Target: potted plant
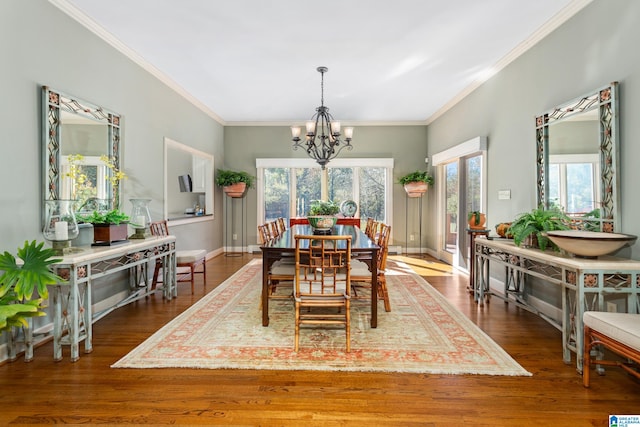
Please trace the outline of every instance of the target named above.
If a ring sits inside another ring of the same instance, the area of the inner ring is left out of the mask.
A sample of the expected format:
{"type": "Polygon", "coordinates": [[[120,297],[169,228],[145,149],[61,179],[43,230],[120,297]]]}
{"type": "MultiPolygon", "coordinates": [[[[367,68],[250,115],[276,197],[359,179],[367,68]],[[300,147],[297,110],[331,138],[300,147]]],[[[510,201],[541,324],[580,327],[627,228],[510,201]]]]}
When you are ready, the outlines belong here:
{"type": "Polygon", "coordinates": [[[428,189],[428,185],[433,184],[433,177],[426,171],[421,171],[417,170],[417,171],[410,173],[399,178],[399,183],[404,186],[404,188],[407,193],[408,197],[419,197],[423,195],[428,189]]]}
{"type": "Polygon", "coordinates": [[[94,245],[100,246],[107,245],[128,240],[128,230],[127,225],[130,217],[118,209],[114,209],[106,212],[94,211],[89,215],[78,215],[80,221],[93,224],[94,230],[94,245]]]}
{"type": "Polygon", "coordinates": [[[340,210],[338,202],[330,201],[315,200],[311,202],[307,218],[312,228],[317,231],[328,231],[337,223],[337,215],[340,210]]]}
{"type": "Polygon", "coordinates": [[[564,230],[569,229],[570,219],[563,212],[556,208],[545,210],[542,206],[529,212],[521,214],[511,223],[506,233],[512,235],[516,245],[520,247],[523,243],[527,247],[537,247],[544,251],[550,244],[553,245],[543,233],[554,230],[564,230]]]}
{"type": "Polygon", "coordinates": [[[218,186],[222,187],[224,192],[230,197],[238,198],[243,197],[246,190],[253,187],[255,178],[246,172],[242,171],[239,172],[228,170],[219,169],[215,181],[218,186]]]}
{"type": "Polygon", "coordinates": [[[47,285],[64,282],[64,280],[49,270],[50,265],[61,261],[54,258],[54,250],[50,248],[43,248],[44,243],[29,242],[25,241],[25,245],[17,250],[17,257],[21,259],[21,263],[16,262],[16,257],[7,251],[0,255],[0,271],[4,272],[0,276],[0,331],[7,330],[14,326],[28,327],[27,318],[37,316],[44,316],[43,303],[48,297],[47,285]],[[37,291],[37,297],[33,299],[34,291],[37,291]]]}
{"type": "Polygon", "coordinates": [[[485,214],[478,211],[472,211],[468,213],[468,224],[471,229],[484,229],[485,224],[486,220],[486,216],[485,214]]]}

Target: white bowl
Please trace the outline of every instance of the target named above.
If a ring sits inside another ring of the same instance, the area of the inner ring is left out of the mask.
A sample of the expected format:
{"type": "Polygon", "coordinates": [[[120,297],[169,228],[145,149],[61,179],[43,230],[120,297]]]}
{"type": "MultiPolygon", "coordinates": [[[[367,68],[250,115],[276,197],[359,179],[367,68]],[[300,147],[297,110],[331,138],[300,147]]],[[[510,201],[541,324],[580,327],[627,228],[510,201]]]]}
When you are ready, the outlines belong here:
{"type": "Polygon", "coordinates": [[[557,230],[555,231],[549,231],[545,233],[548,238],[560,248],[578,257],[593,258],[612,253],[627,245],[633,244],[636,240],[637,236],[618,233],[611,233],[576,230],[557,230]]]}

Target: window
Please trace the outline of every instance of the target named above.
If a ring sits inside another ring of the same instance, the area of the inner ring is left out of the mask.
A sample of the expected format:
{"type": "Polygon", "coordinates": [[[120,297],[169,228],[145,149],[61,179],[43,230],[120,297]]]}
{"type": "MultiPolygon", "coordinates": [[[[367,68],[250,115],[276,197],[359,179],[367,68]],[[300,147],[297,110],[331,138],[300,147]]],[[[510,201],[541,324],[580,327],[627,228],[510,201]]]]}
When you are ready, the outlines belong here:
{"type": "Polygon", "coordinates": [[[305,216],[312,200],[326,199],[338,201],[353,200],[359,205],[356,216],[366,220],[369,216],[380,221],[391,222],[393,159],[335,159],[327,166],[326,173],[311,159],[257,159],[258,223],[263,223],[282,217],[288,220],[291,217],[305,216]]]}

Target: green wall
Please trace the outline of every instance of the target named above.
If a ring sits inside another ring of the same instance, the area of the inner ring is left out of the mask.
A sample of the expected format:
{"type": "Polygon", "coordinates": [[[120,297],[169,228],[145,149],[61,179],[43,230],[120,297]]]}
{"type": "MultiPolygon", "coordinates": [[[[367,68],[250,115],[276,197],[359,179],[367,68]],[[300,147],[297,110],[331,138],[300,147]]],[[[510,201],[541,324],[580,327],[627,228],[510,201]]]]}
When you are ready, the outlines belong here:
{"type": "MultiPolygon", "coordinates": [[[[223,161],[223,126],[77,22],[45,0],[1,0],[0,5],[0,54],[3,65],[0,69],[0,86],[4,101],[0,103],[0,126],[2,138],[0,145],[0,183],[1,192],[0,215],[0,250],[13,251],[27,239],[42,240],[41,225],[41,117],[40,86],[45,85],[117,112],[123,116],[123,153],[124,169],[130,178],[123,182],[122,208],[126,211],[131,209],[129,198],[152,198],[150,209],[153,219],[162,219],[164,184],[163,168],[164,156],[163,140],[165,136],[215,156],[216,162],[223,161]]],[[[216,194],[215,221],[173,227],[171,231],[177,235],[177,248],[205,248],[210,252],[222,246],[221,194],[216,194]]]]}
{"type": "MultiPolygon", "coordinates": [[[[621,188],[622,232],[640,235],[640,227],[633,217],[640,206],[635,186],[640,180],[640,170],[635,163],[640,155],[640,121],[634,119],[640,115],[640,57],[637,53],[637,42],[640,38],[640,2],[632,0],[596,0],[428,126],[429,153],[433,154],[476,136],[486,136],[488,140],[488,226],[512,220],[517,214],[531,210],[536,204],[535,135],[535,117],[558,105],[586,94],[613,81],[620,81],[620,123],[621,159],[619,175],[621,188]],[[511,189],[511,200],[497,200],[500,189],[511,189]]],[[[430,224],[429,247],[436,247],[435,224],[430,224]]],[[[640,247],[637,243],[633,248],[623,251],[636,259],[640,258],[640,247]]]]}
{"type": "MultiPolygon", "coordinates": [[[[352,151],[342,151],[339,158],[364,158],[381,157],[394,159],[394,183],[400,176],[417,169],[424,170],[427,151],[426,126],[356,126],[352,143],[354,147],[352,151]]],[[[290,127],[278,126],[226,126],[225,131],[225,168],[246,171],[256,176],[255,158],[307,158],[306,153],[300,149],[293,151],[292,146],[290,127]]],[[[392,244],[404,245],[405,227],[405,192],[400,184],[394,184],[393,201],[393,236],[392,244]]],[[[257,241],[256,198],[256,190],[249,190],[246,201],[248,214],[248,242],[253,245],[257,241]]],[[[418,224],[411,223],[413,228],[410,232],[417,232],[418,224]]],[[[430,200],[428,194],[423,202],[425,206],[430,200]]],[[[426,225],[426,217],[422,220],[426,225]]],[[[311,106],[309,114],[313,113],[311,106]]]]}

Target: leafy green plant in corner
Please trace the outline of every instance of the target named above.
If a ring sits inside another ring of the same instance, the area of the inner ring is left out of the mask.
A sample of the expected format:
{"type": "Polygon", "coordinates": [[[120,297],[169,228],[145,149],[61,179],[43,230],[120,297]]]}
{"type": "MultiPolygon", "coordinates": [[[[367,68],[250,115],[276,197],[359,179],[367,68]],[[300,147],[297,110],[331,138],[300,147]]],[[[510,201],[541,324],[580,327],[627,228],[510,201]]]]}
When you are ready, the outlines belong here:
{"type": "Polygon", "coordinates": [[[6,330],[14,326],[28,326],[26,321],[27,317],[43,316],[43,303],[48,297],[47,285],[64,282],[64,280],[50,271],[49,266],[61,260],[54,258],[55,254],[52,248],[43,248],[43,242],[36,245],[36,241],[29,242],[25,241],[24,247],[17,249],[17,257],[23,261],[19,264],[14,255],[6,251],[0,255],[0,269],[3,273],[0,277],[0,331],[6,330]],[[33,298],[36,291],[38,296],[33,298]]]}
{"type": "Polygon", "coordinates": [[[333,201],[315,200],[311,202],[308,215],[314,216],[317,215],[336,215],[340,210],[338,203],[333,201]]]}
{"type": "Polygon", "coordinates": [[[106,212],[93,211],[90,215],[78,215],[78,219],[82,222],[101,225],[111,224],[118,225],[125,222],[129,221],[129,216],[117,209],[116,209],[106,212]]]}
{"type": "Polygon", "coordinates": [[[255,177],[246,172],[242,171],[237,172],[235,171],[219,169],[217,173],[215,181],[217,186],[223,187],[243,182],[246,184],[247,188],[252,188],[254,185],[255,177]]]}
{"type": "Polygon", "coordinates": [[[548,231],[569,229],[570,219],[567,215],[557,208],[546,210],[542,206],[529,212],[520,214],[512,223],[506,233],[513,235],[514,243],[519,246],[530,236],[537,238],[538,246],[541,250],[545,250],[552,242],[543,234],[548,231]]]}
{"type": "Polygon", "coordinates": [[[399,178],[398,182],[402,185],[413,182],[422,182],[426,183],[430,185],[433,184],[434,178],[426,171],[421,171],[417,170],[417,171],[410,173],[399,178]]]}

